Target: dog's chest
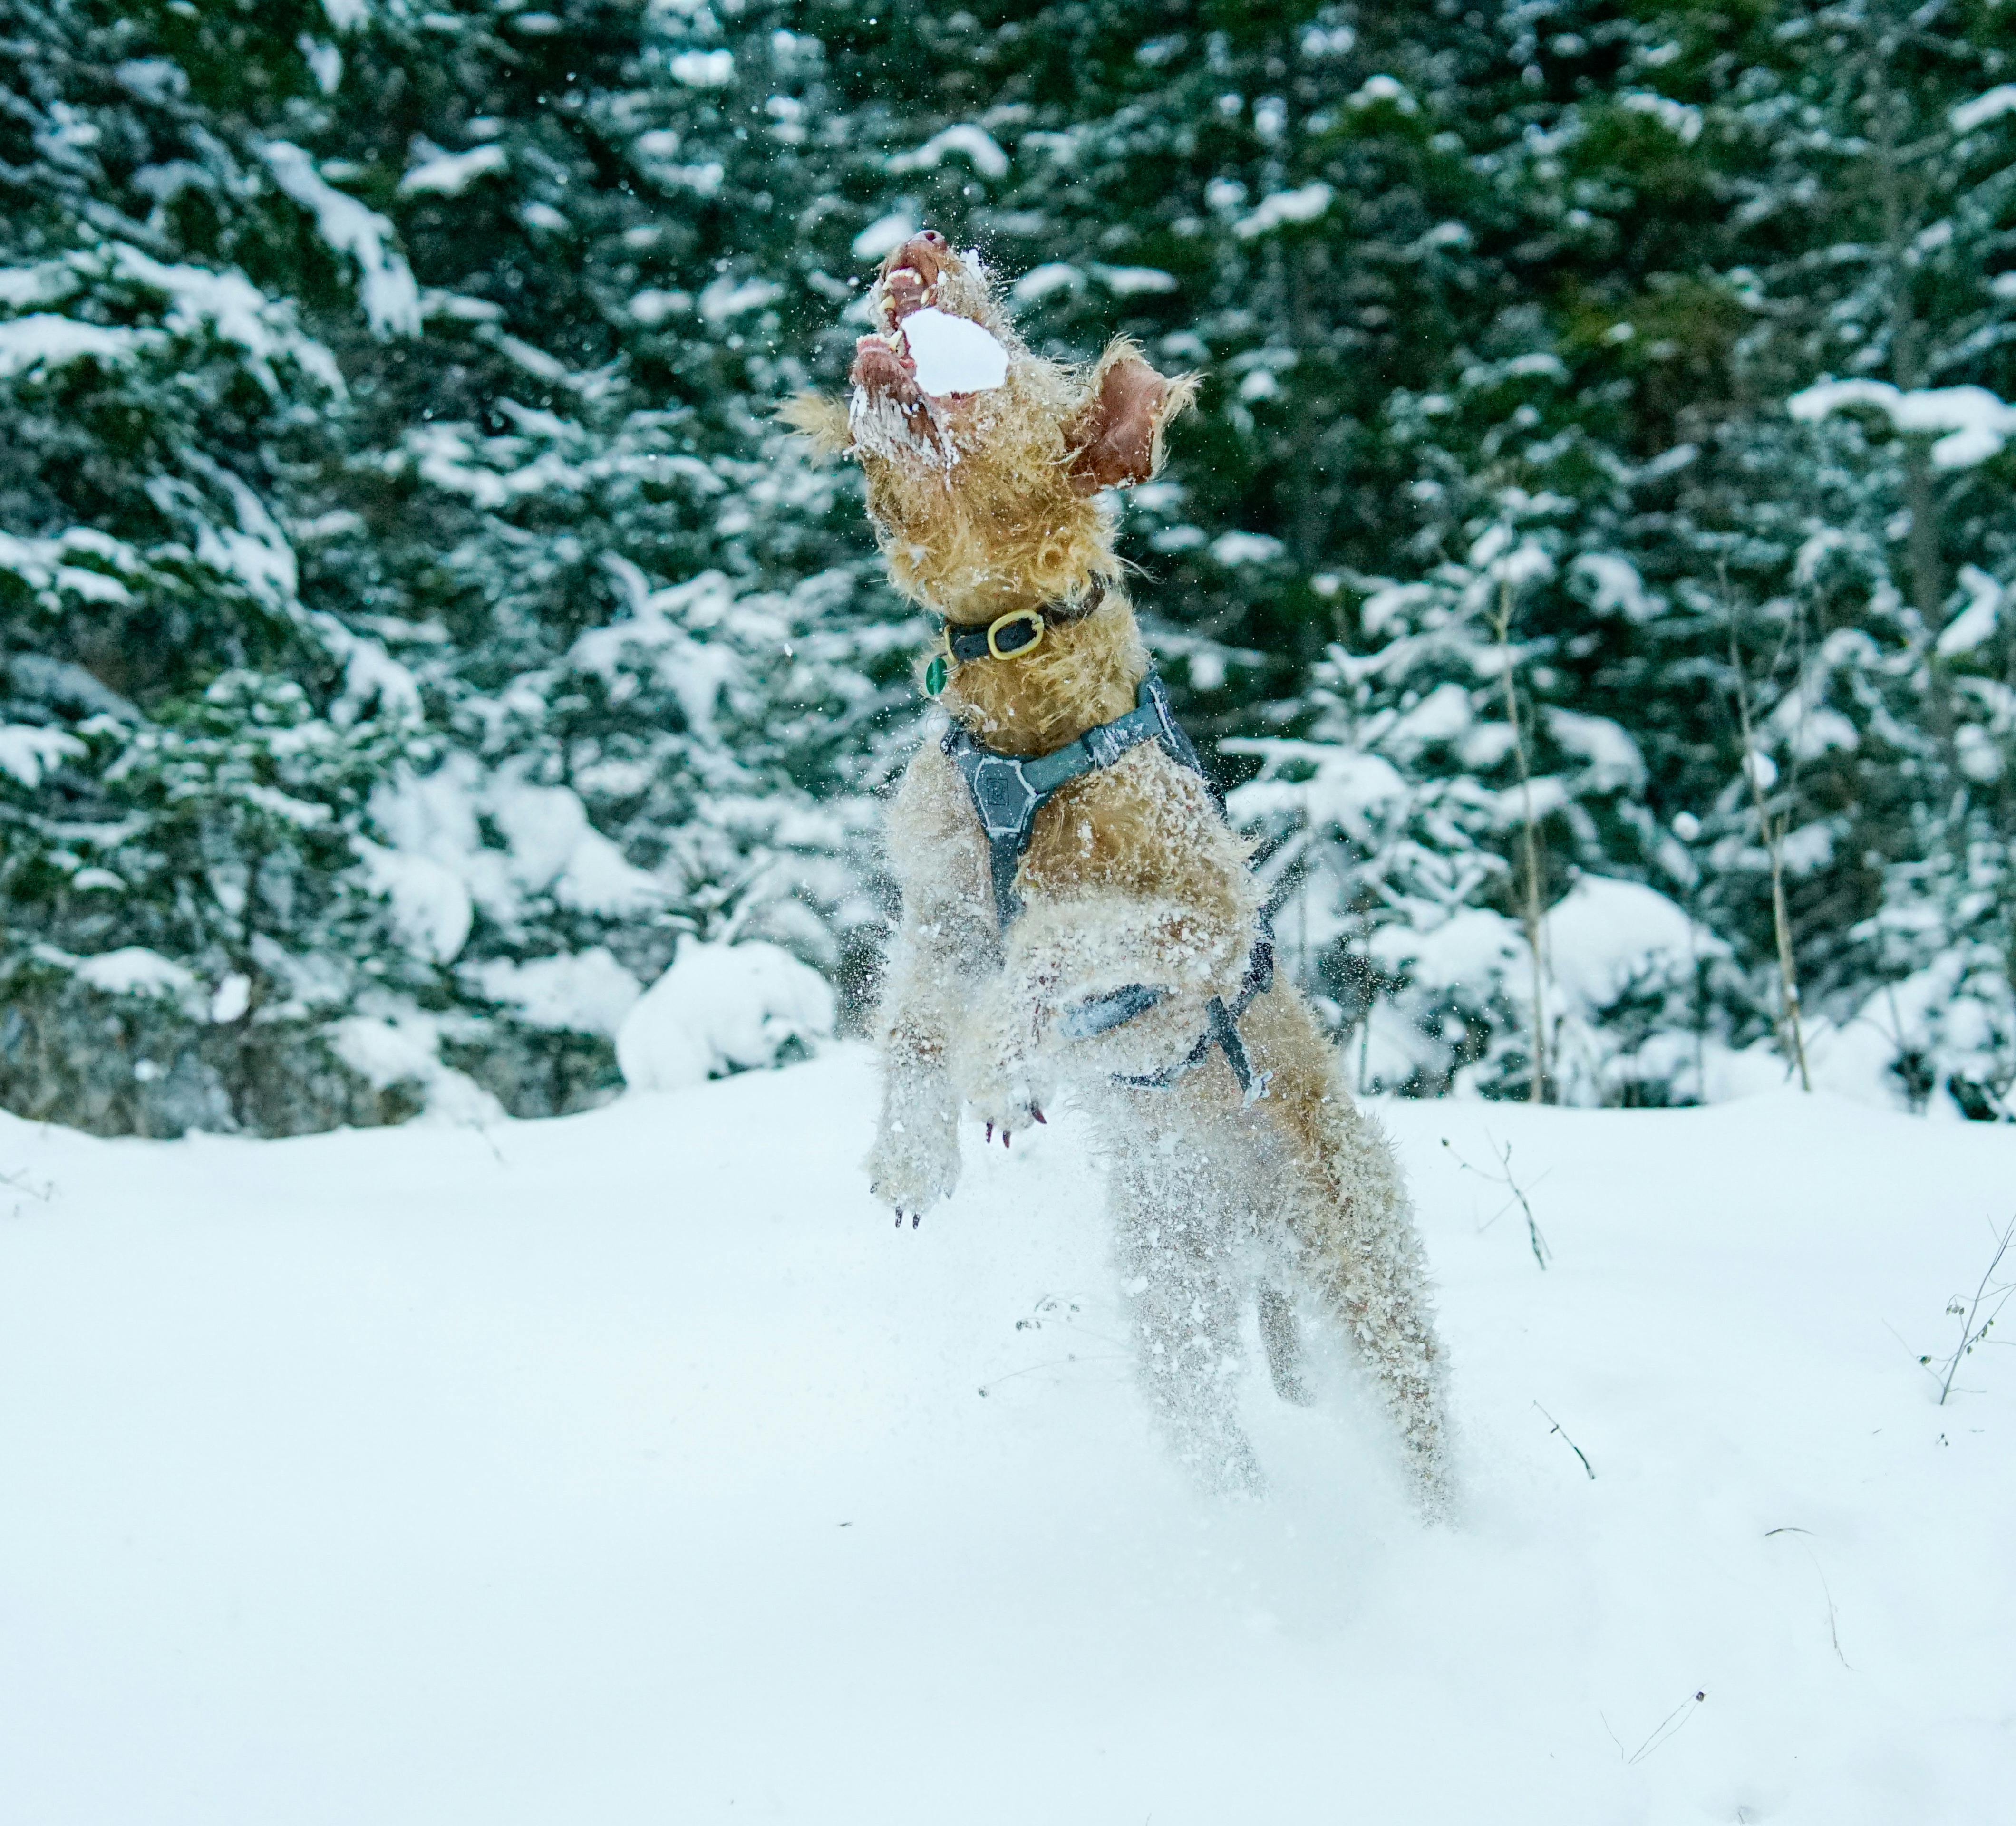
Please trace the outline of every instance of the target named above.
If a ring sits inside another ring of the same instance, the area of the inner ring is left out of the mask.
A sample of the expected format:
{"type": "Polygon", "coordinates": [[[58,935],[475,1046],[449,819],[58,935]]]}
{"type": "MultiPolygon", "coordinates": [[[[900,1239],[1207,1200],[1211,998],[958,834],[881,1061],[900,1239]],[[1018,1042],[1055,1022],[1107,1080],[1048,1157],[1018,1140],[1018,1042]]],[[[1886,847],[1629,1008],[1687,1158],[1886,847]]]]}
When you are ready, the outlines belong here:
{"type": "Polygon", "coordinates": [[[1110,765],[1064,785],[1036,812],[1019,875],[1021,890],[1030,898],[1060,898],[1102,889],[1136,895],[1157,893],[1193,868],[1208,850],[1219,818],[1201,780],[1150,744],[1129,753],[1110,765]]]}

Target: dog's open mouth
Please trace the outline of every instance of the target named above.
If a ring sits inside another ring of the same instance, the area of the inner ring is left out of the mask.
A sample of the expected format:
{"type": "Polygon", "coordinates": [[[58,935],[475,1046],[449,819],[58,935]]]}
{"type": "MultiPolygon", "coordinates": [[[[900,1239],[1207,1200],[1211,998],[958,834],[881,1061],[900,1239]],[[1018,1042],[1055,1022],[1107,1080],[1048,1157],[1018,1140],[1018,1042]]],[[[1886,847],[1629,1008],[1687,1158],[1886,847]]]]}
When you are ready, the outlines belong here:
{"type": "Polygon", "coordinates": [[[1010,357],[999,339],[981,322],[940,304],[940,282],[952,259],[943,237],[929,231],[916,235],[890,254],[878,280],[879,308],[886,331],[859,339],[851,379],[861,394],[890,401],[907,412],[922,408],[927,400],[943,403],[999,388],[1006,379],[1010,357]]]}

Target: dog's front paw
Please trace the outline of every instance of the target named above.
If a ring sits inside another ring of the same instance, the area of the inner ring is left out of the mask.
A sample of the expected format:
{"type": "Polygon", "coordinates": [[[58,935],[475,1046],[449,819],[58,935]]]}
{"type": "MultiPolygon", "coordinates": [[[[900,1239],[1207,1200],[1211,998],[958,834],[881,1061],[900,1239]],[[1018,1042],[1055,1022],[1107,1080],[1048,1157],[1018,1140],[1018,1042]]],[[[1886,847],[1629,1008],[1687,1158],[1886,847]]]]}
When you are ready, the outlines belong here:
{"type": "Polygon", "coordinates": [[[893,1208],[898,1228],[906,1213],[916,1228],[923,1210],[954,1192],[961,1166],[956,1115],[911,1112],[905,1117],[885,1119],[865,1165],[874,1195],[893,1208]]]}
{"type": "Polygon", "coordinates": [[[959,1089],[974,1115],[984,1123],[989,1142],[999,1130],[1004,1147],[1009,1146],[1013,1131],[1047,1121],[1043,1106],[1050,1094],[1047,1080],[1025,1055],[1013,1055],[970,1065],[961,1074],[959,1089]]]}

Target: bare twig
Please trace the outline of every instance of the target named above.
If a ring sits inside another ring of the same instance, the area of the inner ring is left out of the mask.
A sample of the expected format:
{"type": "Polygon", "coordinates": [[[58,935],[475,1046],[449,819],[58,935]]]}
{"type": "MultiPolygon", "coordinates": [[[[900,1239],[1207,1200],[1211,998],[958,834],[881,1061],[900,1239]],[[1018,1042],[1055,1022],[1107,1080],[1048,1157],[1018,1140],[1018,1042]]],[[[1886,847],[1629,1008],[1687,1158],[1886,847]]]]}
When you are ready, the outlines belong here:
{"type": "Polygon", "coordinates": [[[1552,1253],[1541,1233],[1526,1193],[1513,1177],[1510,1166],[1512,1149],[1509,1142],[1500,1149],[1487,1130],[1486,1134],[1501,1166],[1501,1172],[1490,1174],[1473,1166],[1460,1156],[1445,1137],[1441,1144],[1448,1149],[1462,1171],[1471,1173],[1509,1188],[1512,1197],[1488,1222],[1485,1228],[1516,1203],[1525,1217],[1529,1241],[1537,1265],[1543,1271],[1548,1267],[1552,1253]]]}
{"type": "Polygon", "coordinates": [[[1780,993],[1780,1043],[1789,1061],[1796,1067],[1802,1091],[1812,1089],[1804,1042],[1800,999],[1784,877],[1784,847],[1790,819],[1789,810],[1783,808],[1774,815],[1768,808],[1762,775],[1771,762],[1757,746],[1746,667],[1742,656],[1733,606],[1729,606],[1730,650],[1744,749],[1743,768],[1769,864],[1773,915],[1780,993]]]}
{"type": "Polygon", "coordinates": [[[1499,652],[1501,680],[1522,797],[1522,859],[1524,878],[1521,918],[1532,966],[1532,1041],[1533,1058],[1529,1102],[1546,1102],[1548,1075],[1544,997],[1545,962],[1544,893],[1541,839],[1533,803],[1530,760],[1518,704],[1514,663],[1510,638],[1514,606],[1509,567],[1500,555],[1498,604],[1492,624],[1499,652]]]}
{"type": "Polygon", "coordinates": [[[1591,1481],[1596,1480],[1596,1475],[1587,1457],[1564,1431],[1557,1421],[1535,1400],[1533,1404],[1550,1423],[1550,1432],[1559,1434],[1579,1459],[1591,1481]]]}
{"type": "Polygon", "coordinates": [[[490,1134],[488,1127],[481,1120],[474,1118],[465,1119],[461,1125],[475,1133],[483,1142],[500,1167],[508,1169],[508,1163],[490,1134]]]}
{"type": "MultiPolygon", "coordinates": [[[[0,1184],[41,1203],[49,1202],[56,1195],[56,1188],[53,1181],[34,1180],[24,1169],[11,1172],[0,1172],[0,1184]]],[[[17,1203],[13,1214],[20,1217],[21,1208],[17,1203]]]]}
{"type": "Polygon", "coordinates": [[[1950,1357],[1944,1361],[1942,1376],[1928,1355],[1918,1360],[1941,1380],[1938,1405],[1945,1406],[1961,1362],[1985,1341],[2003,1308],[2016,1291],[2016,1281],[1998,1282],[1995,1278],[2016,1241],[2016,1218],[1996,1236],[1997,1246],[1982,1274],[1971,1300],[1964,1304],[1957,1296],[1946,1307],[1947,1315],[1963,1317],[1960,1340],[1950,1357]]]}

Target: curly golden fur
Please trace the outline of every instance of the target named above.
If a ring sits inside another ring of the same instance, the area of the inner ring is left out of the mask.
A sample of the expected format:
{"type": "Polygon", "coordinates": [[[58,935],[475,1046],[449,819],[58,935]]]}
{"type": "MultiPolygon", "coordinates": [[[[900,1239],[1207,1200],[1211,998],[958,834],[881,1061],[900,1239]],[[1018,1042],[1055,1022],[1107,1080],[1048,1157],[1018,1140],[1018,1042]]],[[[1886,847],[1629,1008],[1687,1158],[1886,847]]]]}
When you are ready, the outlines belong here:
{"type": "MultiPolygon", "coordinates": [[[[987,846],[964,782],[941,742],[926,741],[890,804],[887,847],[905,900],[884,993],[884,1109],[869,1167],[878,1194],[912,1220],[956,1183],[961,1103],[1005,1138],[1068,1087],[1093,1116],[1106,1159],[1145,1392],[1181,1456],[1215,1486],[1254,1490],[1259,1476],[1234,1411],[1243,1287],[1261,1280],[1261,1331],[1278,1391],[1301,1400],[1296,1289],[1353,1344],[1399,1428],[1417,1494],[1432,1513],[1447,1494],[1442,1359],[1403,1182],[1388,1142],[1347,1095],[1333,1050],[1305,1001],[1280,979],[1250,1004],[1240,1031],[1262,1095],[1245,1097],[1222,1050],[1154,1087],[1125,1081],[1169,1073],[1208,1030],[1211,1000],[1236,1001],[1262,929],[1260,897],[1244,842],[1227,826],[1201,778],[1152,742],[1060,789],[1039,811],[1015,879],[1025,911],[1003,932],[996,916],[987,846]],[[1161,992],[1154,1006],[1088,1039],[1068,1012],[1135,985],[1161,992]]],[[[1010,610],[1046,610],[1044,638],[1028,652],[956,667],[938,702],[990,749],[1017,756],[1044,755],[1131,709],[1150,663],[1114,548],[1107,488],[1147,480],[1161,465],[1165,428],[1194,395],[1193,379],[1160,376],[1124,338],[1085,369],[1038,358],[1017,336],[977,260],[924,233],[887,256],[874,294],[883,330],[860,339],[847,401],[803,397],[785,416],[819,448],[860,462],[876,534],[898,588],[957,629],[983,626],[1010,610]],[[1001,386],[936,397],[920,385],[904,324],[928,308],[982,325],[1008,356],[1001,386]]]]}

